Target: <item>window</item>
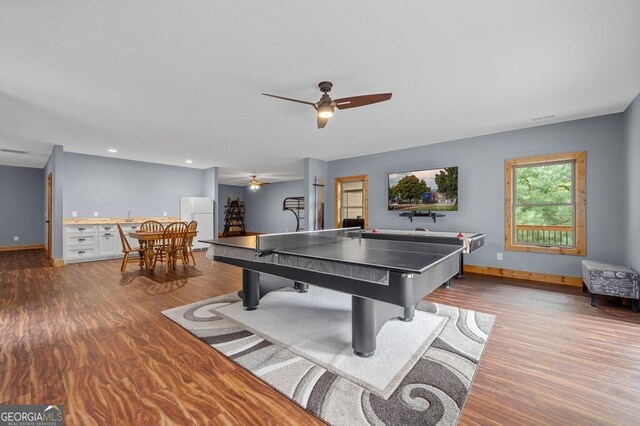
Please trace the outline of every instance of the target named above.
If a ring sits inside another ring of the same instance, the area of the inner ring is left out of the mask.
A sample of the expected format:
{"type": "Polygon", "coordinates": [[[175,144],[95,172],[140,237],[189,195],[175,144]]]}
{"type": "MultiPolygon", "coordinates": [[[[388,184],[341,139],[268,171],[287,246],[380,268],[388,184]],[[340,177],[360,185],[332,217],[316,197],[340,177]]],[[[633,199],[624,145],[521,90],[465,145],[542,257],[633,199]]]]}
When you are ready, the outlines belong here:
{"type": "Polygon", "coordinates": [[[575,255],[585,256],[586,252],[585,221],[586,190],[585,175],[586,152],[575,152],[571,153],[559,154],[505,160],[505,250],[575,255]]]}
{"type": "Polygon", "coordinates": [[[368,179],[367,175],[360,175],[358,176],[341,177],[335,179],[335,210],[334,215],[337,229],[341,227],[343,219],[364,219],[365,229],[368,225],[367,218],[367,205],[368,201],[367,190],[368,179]]]}

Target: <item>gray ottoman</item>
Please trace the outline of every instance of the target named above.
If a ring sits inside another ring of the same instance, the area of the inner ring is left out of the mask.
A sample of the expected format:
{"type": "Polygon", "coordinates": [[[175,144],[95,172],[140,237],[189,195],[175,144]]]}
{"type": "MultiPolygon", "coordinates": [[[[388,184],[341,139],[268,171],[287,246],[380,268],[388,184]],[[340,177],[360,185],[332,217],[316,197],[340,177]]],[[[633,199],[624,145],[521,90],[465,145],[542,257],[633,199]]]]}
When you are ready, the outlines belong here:
{"type": "Polygon", "coordinates": [[[605,295],[631,299],[632,311],[638,312],[638,301],[640,298],[640,274],[639,274],[627,266],[603,262],[588,260],[582,260],[582,271],[583,291],[589,290],[591,294],[591,305],[596,307],[596,295],[605,295]]]}

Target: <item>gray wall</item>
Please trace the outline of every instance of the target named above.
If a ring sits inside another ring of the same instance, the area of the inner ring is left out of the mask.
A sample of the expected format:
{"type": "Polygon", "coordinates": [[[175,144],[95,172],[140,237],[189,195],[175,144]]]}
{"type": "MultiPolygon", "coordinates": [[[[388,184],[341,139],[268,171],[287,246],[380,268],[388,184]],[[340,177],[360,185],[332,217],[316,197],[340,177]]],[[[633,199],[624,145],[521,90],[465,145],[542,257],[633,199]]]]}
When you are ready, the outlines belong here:
{"type": "MultiPolygon", "coordinates": [[[[64,154],[62,145],[56,145],[53,150],[45,167],[42,175],[44,192],[43,198],[44,202],[42,221],[46,220],[47,214],[47,192],[46,192],[48,176],[51,172],[53,179],[52,238],[52,258],[57,259],[63,259],[63,205],[64,201],[63,197],[64,179],[64,154]]],[[[45,247],[47,244],[47,230],[45,226],[43,233],[45,247]]]]}
{"type": "Polygon", "coordinates": [[[626,217],[626,263],[630,265],[635,271],[640,271],[640,247],[637,245],[640,240],[640,124],[640,97],[639,95],[624,113],[624,134],[625,140],[626,174],[626,198],[627,202],[626,217]]]}
{"type": "Polygon", "coordinates": [[[22,167],[0,166],[0,246],[30,245],[35,244],[44,244],[44,236],[45,230],[42,212],[45,208],[45,190],[42,184],[43,169],[22,167]],[[14,236],[18,236],[20,241],[14,242],[14,236]]]}
{"type": "MultiPolygon", "coordinates": [[[[311,158],[304,158],[304,189],[306,215],[305,226],[306,230],[316,230],[316,194],[320,194],[320,191],[323,191],[325,195],[324,199],[326,200],[326,187],[315,187],[316,178],[326,183],[327,177],[327,162],[325,161],[311,158]]],[[[328,223],[325,222],[325,227],[331,228],[328,223]]]]}
{"type": "MultiPolygon", "coordinates": [[[[204,170],[204,196],[213,198],[215,201],[214,205],[217,210],[219,205],[218,190],[218,167],[212,167],[204,170]]],[[[217,238],[219,230],[218,225],[219,221],[218,216],[218,211],[215,212],[214,233],[214,238],[217,238]]]]}
{"type": "MultiPolygon", "coordinates": [[[[269,233],[295,231],[296,227],[296,221],[294,216],[291,212],[282,210],[282,205],[285,198],[293,196],[304,196],[304,180],[298,180],[294,181],[282,182],[263,186],[259,189],[255,191],[251,191],[248,187],[243,187],[244,193],[242,198],[245,203],[246,209],[245,226],[247,231],[269,233]]],[[[220,194],[226,200],[225,192],[220,194]]]]}
{"type": "Polygon", "coordinates": [[[245,187],[241,186],[218,184],[218,194],[220,202],[218,204],[217,214],[218,232],[219,234],[223,232],[224,228],[224,217],[225,207],[227,204],[227,197],[231,197],[232,200],[236,200],[238,197],[244,202],[244,188],[245,187]]]}
{"type": "Polygon", "coordinates": [[[625,215],[625,187],[622,114],[614,114],[600,117],[489,135],[407,149],[328,162],[327,202],[325,210],[327,227],[333,226],[334,197],[333,193],[334,177],[367,174],[369,181],[369,227],[404,229],[424,227],[430,230],[473,231],[487,233],[485,247],[467,257],[468,264],[573,276],[580,276],[580,261],[584,257],[504,251],[504,159],[583,150],[587,151],[587,258],[621,262],[625,257],[625,231],[623,226],[625,215]],[[449,212],[435,224],[429,218],[415,218],[413,223],[387,210],[387,173],[394,172],[439,167],[459,165],[459,212],[449,212]],[[504,261],[496,261],[496,252],[504,252],[504,261]]]}
{"type": "Polygon", "coordinates": [[[87,155],[71,153],[64,153],[64,186],[65,190],[64,207],[64,217],[70,218],[73,211],[78,211],[78,217],[93,217],[93,212],[98,211],[100,217],[126,217],[130,210],[133,217],[140,216],[161,216],[165,210],[169,216],[179,217],[179,198],[184,197],[205,195],[205,175],[203,170],[87,155]]]}

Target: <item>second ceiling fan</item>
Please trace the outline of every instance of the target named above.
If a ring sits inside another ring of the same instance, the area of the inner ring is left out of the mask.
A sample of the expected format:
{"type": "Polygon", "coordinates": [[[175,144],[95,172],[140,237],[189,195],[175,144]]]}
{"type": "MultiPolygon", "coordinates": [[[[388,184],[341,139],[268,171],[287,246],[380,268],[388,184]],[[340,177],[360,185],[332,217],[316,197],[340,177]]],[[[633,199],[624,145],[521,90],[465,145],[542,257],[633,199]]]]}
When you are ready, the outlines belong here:
{"type": "Polygon", "coordinates": [[[318,102],[316,103],[285,97],[271,94],[263,93],[263,95],[271,97],[313,106],[317,113],[317,125],[319,129],[324,128],[328,121],[333,115],[335,107],[340,110],[364,106],[389,100],[393,93],[385,93],[365,95],[355,96],[332,100],[328,94],[331,90],[333,84],[328,81],[321,81],[318,86],[323,94],[318,102]]]}
{"type": "Polygon", "coordinates": [[[260,187],[265,185],[269,185],[271,183],[263,182],[257,180],[257,175],[251,175],[251,179],[249,185],[251,190],[256,190],[260,187]]]}

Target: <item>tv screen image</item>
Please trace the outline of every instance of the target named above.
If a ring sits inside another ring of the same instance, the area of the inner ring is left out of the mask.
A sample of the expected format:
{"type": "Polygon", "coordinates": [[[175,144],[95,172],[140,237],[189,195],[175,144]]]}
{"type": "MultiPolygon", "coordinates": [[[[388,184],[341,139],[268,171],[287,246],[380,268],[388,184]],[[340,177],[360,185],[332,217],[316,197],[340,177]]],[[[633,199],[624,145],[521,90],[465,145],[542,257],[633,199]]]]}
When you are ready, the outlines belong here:
{"type": "Polygon", "coordinates": [[[413,211],[429,210],[434,211],[458,211],[458,167],[447,167],[445,168],[420,170],[394,173],[388,173],[388,210],[413,211]]]}

